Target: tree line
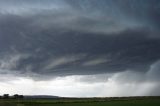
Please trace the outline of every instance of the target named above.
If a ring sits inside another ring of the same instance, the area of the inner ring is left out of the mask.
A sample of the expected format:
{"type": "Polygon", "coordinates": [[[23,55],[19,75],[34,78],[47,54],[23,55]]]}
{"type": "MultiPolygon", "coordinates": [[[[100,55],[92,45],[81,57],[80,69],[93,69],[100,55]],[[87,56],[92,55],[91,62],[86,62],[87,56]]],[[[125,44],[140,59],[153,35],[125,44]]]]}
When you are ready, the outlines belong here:
{"type": "Polygon", "coordinates": [[[12,99],[10,98],[17,99],[21,99],[25,97],[23,95],[15,94],[11,96],[8,94],[3,94],[3,96],[0,96],[0,99],[12,99]]]}

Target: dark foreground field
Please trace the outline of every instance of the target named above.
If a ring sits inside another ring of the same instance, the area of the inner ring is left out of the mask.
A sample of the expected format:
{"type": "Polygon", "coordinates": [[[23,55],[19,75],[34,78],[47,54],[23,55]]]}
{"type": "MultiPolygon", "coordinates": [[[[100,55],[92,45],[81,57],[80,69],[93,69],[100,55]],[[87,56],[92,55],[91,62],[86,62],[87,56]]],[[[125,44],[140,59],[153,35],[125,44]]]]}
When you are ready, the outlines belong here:
{"type": "Polygon", "coordinates": [[[63,98],[45,99],[0,99],[0,106],[160,106],[160,97],[126,97],[124,98],[63,98]]]}

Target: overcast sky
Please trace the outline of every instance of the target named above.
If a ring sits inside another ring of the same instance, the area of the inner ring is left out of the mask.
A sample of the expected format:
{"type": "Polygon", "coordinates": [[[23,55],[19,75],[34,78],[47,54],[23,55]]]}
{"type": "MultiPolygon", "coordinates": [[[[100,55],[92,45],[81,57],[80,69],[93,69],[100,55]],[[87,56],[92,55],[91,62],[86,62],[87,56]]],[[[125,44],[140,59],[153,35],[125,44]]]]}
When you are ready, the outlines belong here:
{"type": "Polygon", "coordinates": [[[160,13],[160,0],[0,0],[0,94],[8,93],[13,94],[15,93],[27,95],[46,95],[69,96],[79,97],[108,96],[147,96],[160,95],[160,13]]]}

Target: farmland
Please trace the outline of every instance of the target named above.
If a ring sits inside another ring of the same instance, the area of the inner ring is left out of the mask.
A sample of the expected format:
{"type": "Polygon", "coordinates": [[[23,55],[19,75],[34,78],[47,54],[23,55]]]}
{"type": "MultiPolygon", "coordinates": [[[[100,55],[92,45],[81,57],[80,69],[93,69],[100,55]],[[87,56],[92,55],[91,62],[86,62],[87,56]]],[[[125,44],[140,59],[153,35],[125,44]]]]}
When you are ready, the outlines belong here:
{"type": "Polygon", "coordinates": [[[31,99],[0,99],[0,106],[160,106],[160,97],[116,97],[112,98],[56,98],[50,99],[52,98],[46,99],[37,99],[39,98],[31,99]]]}

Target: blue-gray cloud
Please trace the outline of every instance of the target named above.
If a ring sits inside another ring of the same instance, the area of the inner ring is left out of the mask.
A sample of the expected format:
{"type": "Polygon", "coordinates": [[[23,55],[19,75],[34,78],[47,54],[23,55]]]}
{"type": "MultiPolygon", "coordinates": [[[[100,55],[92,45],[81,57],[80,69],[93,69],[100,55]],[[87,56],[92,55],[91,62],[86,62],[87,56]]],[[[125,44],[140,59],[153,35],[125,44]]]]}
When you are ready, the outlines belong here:
{"type": "Polygon", "coordinates": [[[1,5],[0,16],[0,68],[5,71],[6,70],[14,71],[19,74],[25,75],[26,74],[32,77],[33,73],[39,76],[44,75],[51,77],[73,75],[86,75],[91,74],[114,73],[129,70],[140,72],[147,72],[152,64],[160,59],[160,53],[159,22],[159,10],[160,2],[157,0],[106,0],[97,1],[97,0],[46,0],[47,1],[37,0],[33,1],[19,0],[14,1],[8,0],[7,1],[1,0],[0,7],[1,5]]]}

